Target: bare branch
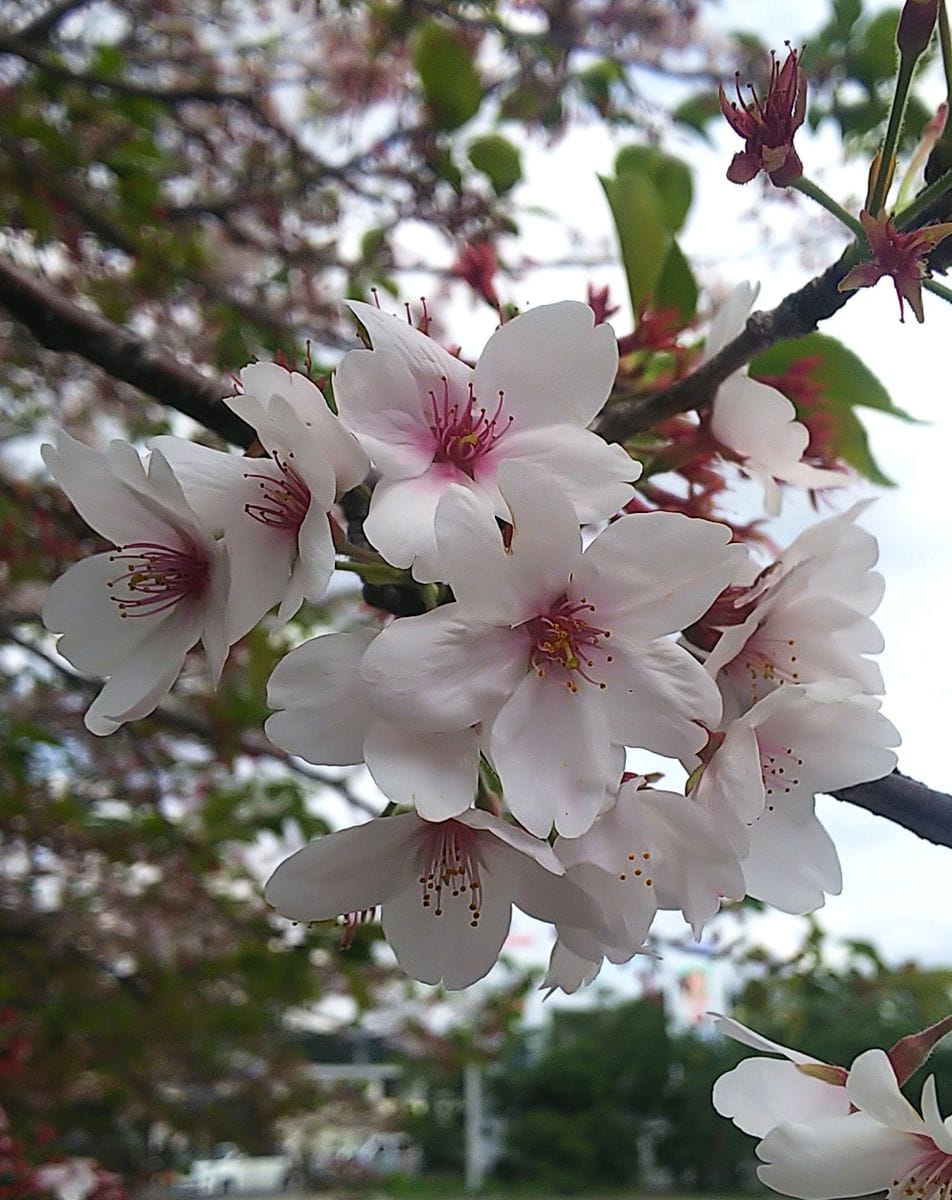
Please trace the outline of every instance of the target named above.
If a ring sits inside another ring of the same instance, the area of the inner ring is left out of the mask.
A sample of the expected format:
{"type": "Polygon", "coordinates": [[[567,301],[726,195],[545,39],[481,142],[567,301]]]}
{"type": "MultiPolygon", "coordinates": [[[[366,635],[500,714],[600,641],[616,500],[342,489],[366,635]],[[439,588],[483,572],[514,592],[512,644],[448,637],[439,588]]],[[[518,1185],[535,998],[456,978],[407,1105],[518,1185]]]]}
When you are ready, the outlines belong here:
{"type": "Polygon", "coordinates": [[[952,795],[937,792],[896,770],[879,780],[850,787],[831,793],[836,799],[856,805],[908,829],[916,835],[937,845],[952,847],[952,795]]]}
{"type": "Polygon", "coordinates": [[[67,299],[48,284],[0,256],[0,305],[23,324],[43,346],[54,351],[76,353],[117,379],[130,384],[155,399],[188,416],[235,445],[246,447],[254,440],[254,431],[222,403],[222,398],[234,389],[227,383],[210,379],[143,339],[67,299]]]}

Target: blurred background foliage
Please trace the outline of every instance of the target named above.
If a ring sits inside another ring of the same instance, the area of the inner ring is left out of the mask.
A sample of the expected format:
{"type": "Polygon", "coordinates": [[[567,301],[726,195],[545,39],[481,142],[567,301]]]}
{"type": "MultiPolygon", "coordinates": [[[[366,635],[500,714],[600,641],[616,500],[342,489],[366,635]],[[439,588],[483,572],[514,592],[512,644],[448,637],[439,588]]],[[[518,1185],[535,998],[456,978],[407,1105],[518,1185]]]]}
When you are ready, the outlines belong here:
{"type": "MultiPolygon", "coordinates": [[[[353,1021],[380,1003],[403,1012],[408,993],[376,956],[374,927],[361,928],[345,953],[332,927],[293,928],[272,918],[259,893],[263,863],[368,806],[353,781],[291,761],[263,740],[264,683],[289,641],[344,624],[352,594],[336,595],[276,636],[260,628],[234,649],[215,697],[193,669],[154,715],[102,741],[87,734],[81,720],[93,687],[58,660],[38,618],[47,582],[100,545],[57,493],[31,474],[37,442],[59,424],[92,443],[188,428],[167,409],[91,363],[56,331],[5,317],[15,289],[5,268],[27,271],[53,302],[98,315],[219,383],[255,356],[302,363],[309,342],[317,374],[354,342],[340,315],[340,297],[402,292],[402,279],[427,275],[431,297],[464,290],[495,308],[494,280],[524,269],[519,192],[527,144],[555,145],[567,128],[600,122],[617,129],[621,151],[604,193],[616,222],[633,308],[673,306],[683,326],[693,320],[699,287],[675,240],[691,200],[691,169],[664,148],[674,125],[707,137],[720,80],[766,81],[770,48],[740,28],[731,38],[711,31],[706,0],[540,0],[539,4],[249,0],[0,0],[0,541],[0,1014],[0,1098],[26,1158],[89,1153],[134,1181],[152,1168],[145,1146],[156,1125],[188,1136],[196,1146],[227,1138],[255,1151],[268,1146],[277,1117],[317,1103],[287,1016],[338,997],[353,1021]],[[660,77],[684,97],[670,114],[653,86],[660,77]],[[433,267],[429,246],[440,245],[444,267],[433,267]]],[[[403,1015],[404,1032],[431,1090],[457,1096],[458,1069],[471,1053],[497,1061],[493,1094],[511,1132],[501,1169],[511,1178],[545,1179],[562,1189],[631,1182],[638,1169],[637,1124],[647,1117],[681,1133],[658,1137],[653,1153],[684,1182],[713,1189],[742,1183],[748,1143],[709,1110],[709,1083],[738,1051],[691,1033],[667,1034],[661,1009],[650,999],[591,1014],[560,1014],[541,1038],[518,1030],[525,981],[476,1015],[477,1030],[436,1035],[403,1015]]],[[[947,973],[886,969],[871,948],[855,947],[842,971],[803,956],[792,964],[754,963],[737,1010],[770,1035],[845,1062],[855,1050],[929,1023],[948,1009],[947,973]]],[[[811,123],[832,122],[849,150],[867,154],[879,135],[894,67],[895,11],[834,0],[827,22],[807,41],[811,123]]],[[[432,1106],[416,1130],[434,1167],[457,1166],[459,1105],[432,1106]]],[[[906,133],[914,140],[929,114],[914,98],[906,133]]]]}

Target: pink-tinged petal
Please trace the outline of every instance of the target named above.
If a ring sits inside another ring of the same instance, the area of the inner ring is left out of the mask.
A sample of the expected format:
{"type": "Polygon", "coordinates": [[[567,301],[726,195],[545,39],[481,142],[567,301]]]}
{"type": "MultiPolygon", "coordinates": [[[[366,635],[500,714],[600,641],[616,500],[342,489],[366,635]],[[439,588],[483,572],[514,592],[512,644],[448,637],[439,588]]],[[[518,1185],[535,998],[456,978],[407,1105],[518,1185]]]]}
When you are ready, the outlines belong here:
{"type": "Polygon", "coordinates": [[[275,454],[277,461],[293,469],[310,491],[314,504],[328,510],[333,503],[337,493],[337,482],[330,458],[316,433],[302,423],[289,402],[283,397],[275,397],[270,403],[271,438],[263,443],[275,454]]]}
{"type": "Polygon", "coordinates": [[[117,545],[134,541],[149,540],[167,544],[169,539],[169,526],[166,514],[157,502],[150,502],[137,491],[120,482],[110,470],[105,456],[61,432],[57,436],[56,447],[46,444],[40,447],[44,462],[81,517],[92,528],[117,545]]]}
{"type": "Polygon", "coordinates": [[[564,874],[564,866],[547,841],[533,836],[520,827],[481,809],[472,808],[460,815],[459,821],[473,829],[489,832],[494,839],[536,863],[552,874],[560,876],[564,874]]]}
{"type": "Polygon", "coordinates": [[[725,301],[718,307],[712,320],[704,350],[703,361],[707,361],[720,351],[730,341],[740,334],[745,326],[750,310],[760,290],[759,283],[742,282],[735,287],[725,301]]]}
{"type": "MultiPolygon", "coordinates": [[[[351,489],[363,481],[369,471],[369,463],[366,455],[353,435],[340,422],[331,411],[317,385],[299,372],[290,372],[286,389],[280,394],[288,403],[315,446],[328,461],[336,478],[337,490],[341,492],[351,489]]],[[[272,402],[271,416],[275,417],[275,410],[272,402]]]]}
{"type": "Polygon", "coordinates": [[[711,1014],[714,1018],[714,1026],[717,1032],[753,1049],[767,1053],[781,1055],[796,1064],[816,1063],[818,1060],[797,1050],[786,1047],[767,1038],[732,1018],[718,1014],[711,1014]]]}
{"type": "Polygon", "coordinates": [[[908,1135],[886,1129],[859,1112],[845,1116],[831,1117],[802,1124],[786,1123],[772,1130],[755,1148],[764,1165],[758,1168],[758,1179],[775,1190],[802,1200],[832,1200],[839,1197],[863,1196],[887,1190],[895,1178],[901,1178],[906,1164],[915,1153],[917,1145],[908,1135]]]}
{"type": "Polygon", "coordinates": [[[493,406],[502,391],[506,413],[514,415],[513,432],[545,425],[572,423],[587,425],[602,408],[611,391],[617,370],[618,354],[614,331],[606,324],[594,326],[594,315],[587,304],[566,301],[531,309],[501,326],[488,341],[476,367],[476,395],[483,406],[493,406]]]}
{"type": "Polygon", "coordinates": [[[847,1082],[847,1090],[850,1101],[865,1115],[893,1130],[912,1135],[927,1134],[925,1123],[899,1089],[895,1074],[885,1051],[881,1049],[870,1049],[859,1055],[851,1065],[847,1082]]]}
{"type": "Polygon", "coordinates": [[[242,391],[232,396],[225,397],[223,401],[230,409],[257,430],[259,425],[266,423],[268,408],[273,397],[285,395],[289,387],[290,371],[274,362],[257,362],[244,367],[239,373],[242,391]]]}
{"type": "Polygon", "coordinates": [[[596,605],[593,620],[632,642],[646,642],[684,628],[702,615],[720,592],[743,570],[747,554],[741,545],[729,545],[730,531],[726,526],[673,513],[659,512],[626,516],[613,523],[586,549],[569,593],[596,605]]]}
{"type": "Polygon", "coordinates": [[[564,944],[561,937],[557,937],[551,952],[547,972],[540,984],[540,989],[547,990],[547,997],[554,991],[558,990],[570,995],[593,982],[598,975],[602,965],[601,956],[595,961],[591,961],[575,953],[564,944]]]}
{"type": "Polygon", "coordinates": [[[546,837],[554,823],[560,835],[575,838],[589,828],[601,808],[614,760],[600,696],[591,685],[582,684],[583,690],[573,693],[556,681],[529,672],[492,723],[488,752],[502,783],[508,807],[525,828],[538,837],[546,837]]]}
{"type": "Polygon", "coordinates": [[[309,641],[293,650],[277,665],[268,682],[268,705],[283,710],[273,714],[265,723],[265,733],[275,745],[310,762],[331,765],[348,765],[363,761],[363,740],[375,715],[371,708],[369,691],[360,674],[360,661],[374,636],[373,630],[361,630],[350,633],[326,635],[309,641]]]}
{"type": "Polygon", "coordinates": [[[741,865],[748,894],[782,911],[802,915],[823,906],[827,894],[837,895],[842,889],[842,875],[837,853],[831,838],[813,812],[813,796],[796,798],[782,795],[769,797],[762,816],[750,827],[748,853],[741,865]]]}
{"type": "Polygon", "coordinates": [[[641,476],[641,465],[633,460],[620,445],[607,443],[595,434],[580,426],[565,424],[552,425],[524,430],[513,427],[500,442],[494,457],[496,461],[515,462],[537,468],[554,484],[573,507],[578,523],[587,523],[606,519],[614,515],[631,499],[633,492],[630,482],[641,476]]]}
{"type": "Polygon", "coordinates": [[[923,1086],[920,1104],[925,1125],[929,1136],[939,1150],[946,1154],[952,1154],[952,1130],[942,1118],[938,1106],[935,1077],[930,1075],[926,1080],[923,1086]]]}
{"type": "Polygon", "coordinates": [[[799,462],[808,444],[809,435],[805,426],[795,420],[796,410],[791,401],[775,388],[736,372],[721,384],[711,411],[710,426],[712,434],[724,446],[744,458],[750,458],[767,467],[781,469],[799,462]]]}
{"type": "Polygon", "coordinates": [[[793,1062],[762,1058],[748,1058],[716,1081],[712,1095],[713,1105],[717,1112],[728,1118],[745,1133],[762,1138],[777,1126],[787,1122],[808,1122],[818,1118],[848,1115],[850,1104],[845,1088],[818,1079],[799,1071],[793,1062]]]}
{"type": "MultiPolygon", "coordinates": [[[[472,369],[451,354],[435,340],[411,326],[405,318],[384,312],[373,305],[357,301],[347,301],[348,306],[369,334],[374,352],[395,356],[420,378],[438,379],[445,374],[450,381],[460,381],[464,388],[473,377],[472,369]]],[[[365,352],[352,350],[351,354],[360,354],[365,352]]],[[[428,382],[427,387],[434,385],[428,382]]]]}
{"type": "Polygon", "coordinates": [[[442,984],[449,990],[462,990],[485,976],[496,962],[510,927],[512,902],[503,887],[498,886],[485,862],[481,871],[482,901],[478,919],[475,923],[469,904],[470,893],[467,888],[455,896],[444,889],[441,909],[423,906],[420,886],[415,882],[383,904],[381,916],[384,933],[402,969],[419,983],[442,984]]]}
{"type": "Polygon", "coordinates": [[[110,599],[109,583],[124,573],[122,563],[115,562],[112,553],[101,553],[76,563],[51,585],[43,606],[42,615],[44,623],[51,632],[64,634],[57,646],[58,652],[81,672],[108,676],[118,663],[149,635],[155,619],[123,617],[118,605],[110,599]]]}
{"type": "Polygon", "coordinates": [[[657,896],[653,886],[642,886],[641,881],[632,877],[626,855],[612,854],[603,861],[619,860],[622,870],[608,870],[588,858],[598,856],[602,849],[599,828],[601,817],[588,833],[579,838],[557,838],[555,845],[556,853],[565,862],[568,874],[596,901],[608,926],[607,935],[597,936],[590,930],[582,930],[573,920],[559,925],[560,937],[573,952],[592,961],[603,956],[616,963],[627,962],[641,950],[658,909],[657,896]]]}
{"type": "Polygon", "coordinates": [[[243,508],[247,486],[244,476],[247,471],[256,469],[254,461],[239,455],[228,454],[181,438],[170,436],[158,436],[150,442],[152,449],[161,453],[173,470],[181,485],[189,505],[210,531],[221,532],[243,508]]]}
{"type": "Polygon", "coordinates": [[[787,547],[782,556],[783,567],[788,571],[804,563],[803,583],[812,591],[836,597],[863,616],[870,616],[881,603],[884,587],[883,577],[872,570],[878,560],[878,544],[875,537],[856,523],[857,518],[868,508],[872,500],[857,502],[847,511],[810,526],[787,547]]]}
{"type": "MultiPolygon", "coordinates": [[[[219,541],[211,546],[208,558],[208,574],[205,593],[200,604],[192,603],[195,617],[201,621],[201,640],[208,663],[212,686],[217,687],[231,643],[228,634],[228,602],[231,579],[230,565],[224,543],[219,541]]],[[[181,620],[185,618],[187,601],[179,604],[175,611],[181,620]]]]}
{"type": "Polygon", "coordinates": [[[364,824],[325,835],[307,844],[279,865],[265,886],[265,899],[283,915],[293,920],[306,921],[326,920],[370,908],[387,901],[401,888],[408,887],[418,874],[415,852],[415,836],[420,822],[413,813],[374,819],[364,824]]]}
{"type": "Polygon", "coordinates": [[[513,614],[520,611],[525,599],[519,591],[511,556],[505,549],[493,507],[482,494],[452,483],[443,494],[436,509],[434,527],[441,578],[450,585],[462,609],[473,619],[499,625],[517,624],[513,614]]]}
{"type": "Polygon", "coordinates": [[[298,612],[305,599],[306,583],[306,566],[303,558],[299,555],[295,558],[291,558],[293,563],[289,579],[278,609],[277,618],[278,622],[286,622],[291,620],[298,612]]]}
{"type": "Polygon", "coordinates": [[[379,714],[409,728],[432,732],[466,729],[496,712],[524,676],[528,663],[528,645],[522,633],[469,620],[456,602],[419,616],[399,618],[386,627],[367,651],[360,670],[371,689],[379,714]]]}
{"type": "Polygon", "coordinates": [[[181,671],[186,654],[199,638],[200,628],[199,620],[183,622],[172,617],[162,622],[149,622],[151,627],[147,636],[119,664],[85,715],[85,723],[90,732],[98,736],[109,736],[124,723],[150,714],[168,693],[181,671]]]}
{"type": "Polygon", "coordinates": [[[370,542],[388,562],[397,567],[413,567],[415,577],[424,583],[441,579],[441,563],[435,536],[435,516],[438,505],[447,488],[456,479],[457,473],[449,464],[436,464],[413,479],[380,480],[374,488],[368,515],[364,523],[364,532],[370,542]]]}
{"type": "Polygon", "coordinates": [[[454,732],[425,733],[409,730],[384,721],[375,721],[371,725],[363,744],[363,751],[368,770],[383,793],[393,802],[414,807],[423,819],[436,822],[456,817],[470,807],[474,800],[478,782],[479,762],[478,736],[475,730],[467,729],[454,732]]]}
{"type": "Polygon", "coordinates": [[[725,738],[705,768],[693,793],[693,798],[708,810],[730,839],[737,852],[746,855],[749,851],[749,826],[763,813],[765,789],[758,741],[755,732],[744,721],[734,721],[728,726],[725,738]]]}
{"type": "Polygon", "coordinates": [[[312,502],[298,533],[298,546],[304,573],[304,596],[310,603],[316,603],[323,599],[335,567],[335,553],[327,511],[312,502]]]}
{"type": "Polygon", "coordinates": [[[293,564],[297,556],[297,539],[294,533],[263,524],[242,511],[226,528],[224,537],[231,571],[231,581],[228,596],[227,630],[229,642],[233,643],[247,634],[287,593],[293,564]]]}
{"type": "Polygon", "coordinates": [[[671,758],[684,758],[705,746],[707,734],[702,725],[715,728],[721,716],[721,698],[717,687],[691,654],[671,640],[659,640],[640,647],[630,648],[614,637],[611,646],[613,660],[600,677],[606,684],[605,696],[611,739],[620,744],[647,749],[671,758]]]}
{"type": "Polygon", "coordinates": [[[569,924],[604,935],[609,933],[608,926],[594,898],[585,892],[574,880],[563,874],[556,875],[515,849],[498,843],[496,847],[486,853],[487,862],[491,863],[494,881],[511,896],[513,903],[524,912],[536,919],[560,926],[569,924]]]}
{"type": "MultiPolygon", "coordinates": [[[[140,494],[147,503],[161,505],[161,511],[166,512],[169,526],[179,530],[183,538],[193,541],[209,542],[210,532],[202,528],[194,511],[189,505],[181,485],[171,466],[159,451],[153,450],[149,456],[145,483],[140,485],[140,494]]],[[[115,439],[108,448],[107,457],[114,470],[117,456],[125,456],[132,463],[139,455],[129,444],[115,439]]]]}

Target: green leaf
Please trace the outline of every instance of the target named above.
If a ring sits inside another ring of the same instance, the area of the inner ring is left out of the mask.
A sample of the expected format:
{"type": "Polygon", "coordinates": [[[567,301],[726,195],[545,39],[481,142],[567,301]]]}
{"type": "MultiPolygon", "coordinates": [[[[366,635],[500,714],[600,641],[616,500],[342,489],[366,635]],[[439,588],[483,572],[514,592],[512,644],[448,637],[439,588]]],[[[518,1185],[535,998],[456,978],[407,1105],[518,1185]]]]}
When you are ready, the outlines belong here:
{"type": "Polygon", "coordinates": [[[612,213],[634,314],[642,303],[652,299],[673,240],[668,228],[664,204],[651,180],[639,173],[627,171],[615,177],[599,176],[612,213]]]}
{"type": "MultiPolygon", "coordinates": [[[[808,376],[820,391],[822,411],[832,417],[834,429],[830,440],[835,454],[865,477],[882,486],[892,486],[892,482],[876,464],[869,447],[867,433],[854,411],[858,406],[873,409],[909,422],[917,420],[894,404],[885,388],[859,357],[835,339],[824,334],[812,333],[801,338],[783,341],[751,361],[750,374],[756,378],[781,375],[802,359],[815,360],[808,376]]],[[[798,408],[798,416],[808,416],[814,409],[798,408]]]]}
{"type": "Polygon", "coordinates": [[[469,48],[434,20],[421,27],[413,51],[413,64],[420,78],[425,98],[437,127],[444,130],[456,129],[472,117],[480,107],[483,91],[469,48]]]}
{"type": "Polygon", "coordinates": [[[488,177],[496,194],[500,196],[509,190],[522,178],[521,159],[519,150],[505,138],[499,135],[487,135],[472,142],[468,151],[468,157],[473,166],[488,177]]]}
{"type": "Polygon", "coordinates": [[[652,147],[640,145],[631,145],[621,149],[616,157],[615,164],[616,175],[638,173],[650,180],[662,202],[664,214],[668,229],[673,233],[679,232],[684,223],[693,198],[693,184],[690,170],[685,163],[652,147]]]}
{"type": "Polygon", "coordinates": [[[685,323],[692,318],[696,310],[698,295],[698,288],[689,264],[676,241],[672,239],[668,252],[665,258],[655,290],[654,297],[655,304],[660,308],[675,308],[685,323]]]}
{"type": "Polygon", "coordinates": [[[833,9],[836,34],[842,41],[846,41],[853,27],[862,14],[862,0],[833,0],[833,9]]]}
{"type": "Polygon", "coordinates": [[[678,104],[671,114],[674,120],[693,129],[705,138],[710,141],[706,126],[721,113],[716,94],[708,88],[678,104]]]}

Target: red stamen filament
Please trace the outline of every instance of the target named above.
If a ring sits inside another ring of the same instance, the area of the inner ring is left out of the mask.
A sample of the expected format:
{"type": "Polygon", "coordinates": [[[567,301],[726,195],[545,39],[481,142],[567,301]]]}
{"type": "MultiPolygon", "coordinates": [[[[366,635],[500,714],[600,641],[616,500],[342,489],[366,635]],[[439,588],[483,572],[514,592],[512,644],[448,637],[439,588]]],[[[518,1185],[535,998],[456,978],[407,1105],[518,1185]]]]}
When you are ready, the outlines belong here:
{"type": "Polygon", "coordinates": [[[256,480],[263,495],[262,502],[257,504],[245,503],[244,510],[252,518],[269,527],[295,533],[299,530],[310,506],[311,496],[309,489],[287,460],[295,456],[290,452],[284,461],[274,454],[274,461],[281,473],[281,479],[266,474],[245,473],[245,478],[256,480]]]}
{"type": "Polygon", "coordinates": [[[595,658],[589,657],[593,652],[602,656],[602,664],[612,663],[612,656],[604,654],[602,640],[610,637],[610,631],[591,625],[583,614],[595,611],[595,607],[585,601],[584,597],[576,602],[563,597],[547,614],[532,619],[527,625],[533,641],[529,664],[542,679],[549,668],[566,672],[565,685],[570,692],[578,692],[576,676],[604,690],[606,684],[588,673],[596,666],[595,658]]]}
{"type": "Polygon", "coordinates": [[[511,426],[513,418],[510,414],[503,423],[501,419],[505,395],[500,391],[496,408],[491,416],[485,407],[478,407],[472,384],[468,384],[468,397],[463,404],[450,402],[448,379],[444,375],[441,379],[442,395],[439,399],[434,391],[430,391],[432,423],[430,429],[436,442],[435,461],[453,463],[468,474],[472,474],[472,465],[494,447],[511,426]]]}
{"type": "Polygon", "coordinates": [[[206,586],[208,574],[208,561],[204,552],[197,546],[191,546],[186,550],[172,548],[149,542],[135,542],[118,547],[118,552],[110,556],[110,561],[125,562],[127,570],[106,584],[109,588],[122,587],[124,594],[109,597],[119,606],[121,617],[154,616],[173,607],[181,600],[201,594],[206,586]]]}

